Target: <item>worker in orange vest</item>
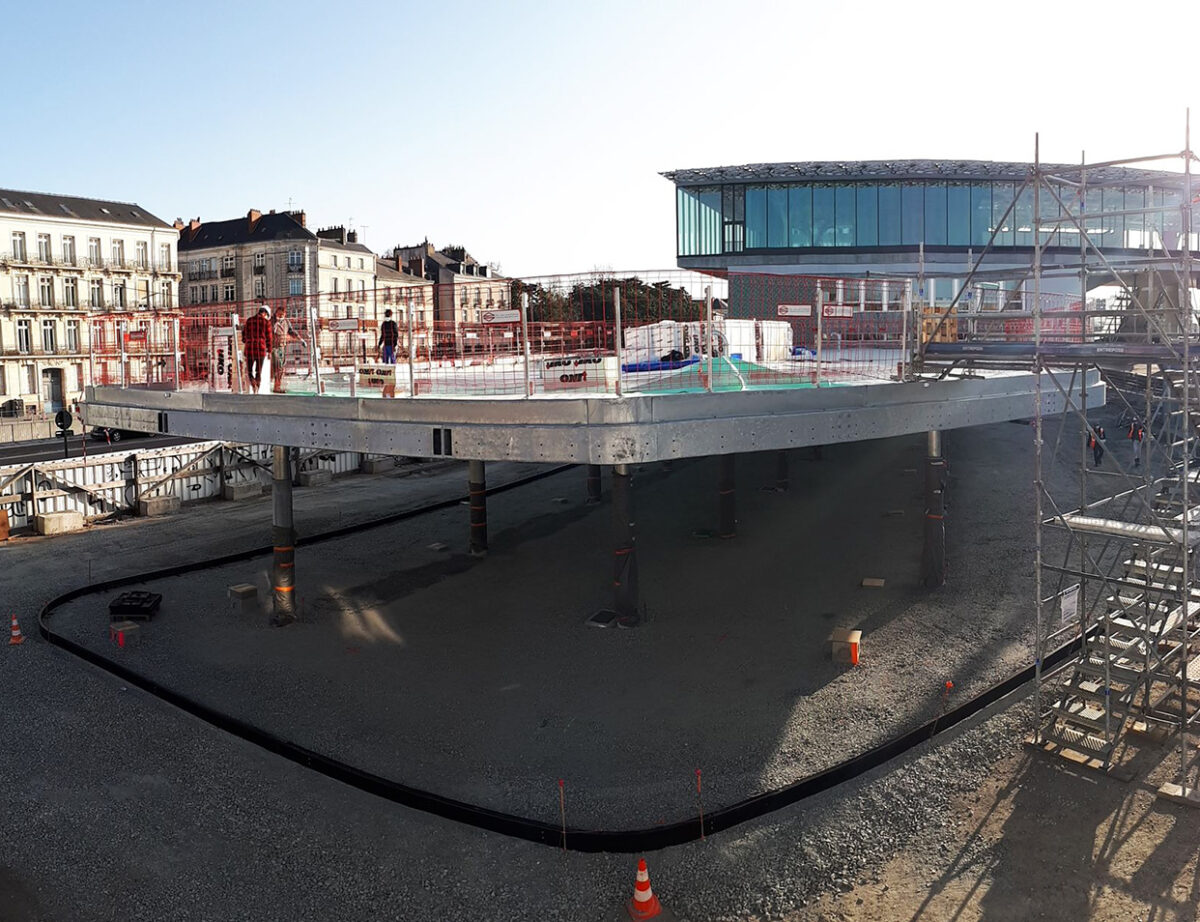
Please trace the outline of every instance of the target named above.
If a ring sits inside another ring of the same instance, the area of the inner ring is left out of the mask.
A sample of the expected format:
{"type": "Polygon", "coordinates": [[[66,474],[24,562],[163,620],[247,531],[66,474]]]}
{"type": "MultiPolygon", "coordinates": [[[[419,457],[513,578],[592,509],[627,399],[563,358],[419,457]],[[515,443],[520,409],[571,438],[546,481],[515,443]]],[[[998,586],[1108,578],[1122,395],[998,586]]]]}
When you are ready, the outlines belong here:
{"type": "Polygon", "coordinates": [[[1104,453],[1104,447],[1105,433],[1102,426],[1098,425],[1089,433],[1088,444],[1093,452],[1094,466],[1099,467],[1104,453]]]}
{"type": "Polygon", "coordinates": [[[1144,438],[1144,429],[1139,420],[1135,417],[1130,426],[1128,434],[1128,438],[1133,442],[1133,450],[1134,466],[1139,468],[1140,464],[1142,442],[1144,438]]]}

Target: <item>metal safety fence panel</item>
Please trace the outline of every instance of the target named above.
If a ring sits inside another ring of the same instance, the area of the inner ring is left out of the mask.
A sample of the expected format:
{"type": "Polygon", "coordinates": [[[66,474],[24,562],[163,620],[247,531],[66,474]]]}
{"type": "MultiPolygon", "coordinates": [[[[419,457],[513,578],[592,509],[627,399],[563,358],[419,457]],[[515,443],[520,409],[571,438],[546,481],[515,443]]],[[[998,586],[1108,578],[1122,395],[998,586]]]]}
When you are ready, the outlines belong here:
{"type": "MultiPolygon", "coordinates": [[[[250,390],[244,331],[247,320],[262,308],[281,318],[267,363],[283,361],[274,385],[288,393],[351,396],[525,397],[714,391],[817,386],[893,379],[911,357],[917,331],[909,316],[909,283],[902,279],[840,279],[742,273],[721,276],[676,270],[627,273],[592,273],[423,285],[401,292],[382,290],[209,305],[183,309],[184,386],[239,392],[250,390]]],[[[259,390],[266,391],[274,375],[264,370],[259,390]]]]}
{"type": "MultiPolygon", "coordinates": [[[[77,512],[86,520],[137,513],[139,501],[156,497],[177,497],[182,503],[220,497],[226,485],[250,482],[269,484],[273,447],[209,441],[163,448],[96,454],[83,458],[0,466],[0,508],[8,512],[10,528],[19,530],[33,527],[33,516],[59,512],[77,512]]],[[[363,454],[354,452],[315,451],[299,453],[296,470],[325,469],[338,476],[359,471],[363,454]]]]}

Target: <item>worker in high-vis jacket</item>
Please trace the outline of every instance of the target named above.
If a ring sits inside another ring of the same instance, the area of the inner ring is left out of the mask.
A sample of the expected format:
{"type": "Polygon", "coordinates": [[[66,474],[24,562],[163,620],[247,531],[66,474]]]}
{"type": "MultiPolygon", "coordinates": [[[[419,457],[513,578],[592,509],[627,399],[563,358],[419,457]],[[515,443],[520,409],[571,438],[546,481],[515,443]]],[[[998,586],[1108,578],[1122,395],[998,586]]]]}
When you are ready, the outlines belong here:
{"type": "Polygon", "coordinates": [[[1133,446],[1133,458],[1135,467],[1140,467],[1141,453],[1141,449],[1144,438],[1144,428],[1138,419],[1134,418],[1129,428],[1128,437],[1132,442],[1133,446]]]}

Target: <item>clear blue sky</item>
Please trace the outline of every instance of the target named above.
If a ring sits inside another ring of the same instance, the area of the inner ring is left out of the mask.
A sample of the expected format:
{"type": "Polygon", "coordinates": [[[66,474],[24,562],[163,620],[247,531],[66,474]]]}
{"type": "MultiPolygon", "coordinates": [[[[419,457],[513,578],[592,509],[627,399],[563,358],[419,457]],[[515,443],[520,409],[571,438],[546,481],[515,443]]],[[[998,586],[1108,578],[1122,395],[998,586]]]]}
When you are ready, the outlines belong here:
{"type": "Polygon", "coordinates": [[[0,138],[0,187],[137,201],[160,216],[217,220],[294,203],[319,225],[353,222],[377,252],[399,243],[458,243],[512,275],[674,265],[674,189],[659,170],[780,160],[909,158],[1032,159],[1034,132],[1041,132],[1043,159],[1097,159],[1181,149],[1185,108],[1191,104],[1200,139],[1200,71],[1194,43],[1200,32],[1200,3],[1033,3],[834,3],[685,0],[665,2],[321,2],[270,0],[192,3],[67,1],[54,4],[8,4],[4,16],[4,130],[0,138]]]}

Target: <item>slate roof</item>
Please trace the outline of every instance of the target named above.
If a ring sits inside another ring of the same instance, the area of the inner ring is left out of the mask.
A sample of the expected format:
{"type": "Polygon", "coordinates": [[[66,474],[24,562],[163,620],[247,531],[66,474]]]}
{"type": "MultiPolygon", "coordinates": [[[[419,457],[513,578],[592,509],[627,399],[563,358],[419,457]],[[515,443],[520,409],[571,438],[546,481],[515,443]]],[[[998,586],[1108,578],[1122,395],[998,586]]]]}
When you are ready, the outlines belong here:
{"type": "Polygon", "coordinates": [[[170,228],[171,226],[135,203],[119,202],[45,193],[0,189],[0,213],[41,216],[58,219],[73,219],[161,228],[170,228]]]}
{"type": "Polygon", "coordinates": [[[255,222],[252,229],[248,216],[243,216],[229,220],[213,222],[202,222],[194,233],[186,226],[181,230],[178,248],[180,252],[215,247],[225,247],[243,243],[291,240],[313,241],[318,238],[288,213],[278,212],[274,214],[265,213],[255,222]]]}
{"type": "MultiPolygon", "coordinates": [[[[1004,162],[973,160],[875,160],[871,161],[820,161],[764,163],[667,171],[659,174],[681,186],[721,183],[751,183],[793,181],[843,181],[966,180],[1021,181],[1032,173],[1032,162],[1004,162]]],[[[1182,183],[1182,173],[1121,167],[1087,169],[1087,177],[1090,182],[1121,183],[1133,186],[1150,184],[1172,186],[1182,183]]],[[[1080,170],[1080,164],[1043,164],[1041,168],[1070,178],[1080,170]]]]}

